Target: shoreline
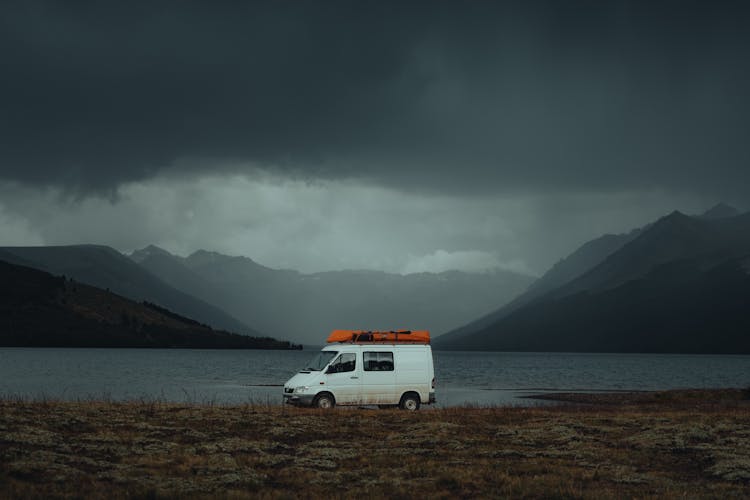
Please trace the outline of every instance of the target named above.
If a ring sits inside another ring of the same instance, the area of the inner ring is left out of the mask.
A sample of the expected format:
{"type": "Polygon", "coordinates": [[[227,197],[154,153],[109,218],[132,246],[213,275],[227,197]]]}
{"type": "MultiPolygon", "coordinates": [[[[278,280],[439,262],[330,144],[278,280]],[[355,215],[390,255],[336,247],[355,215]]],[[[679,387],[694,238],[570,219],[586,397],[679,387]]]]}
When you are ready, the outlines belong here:
{"type": "Polygon", "coordinates": [[[704,389],[641,390],[590,391],[568,391],[533,394],[519,397],[526,399],[550,401],[562,404],[597,405],[639,405],[644,406],[689,405],[714,404],[718,403],[728,404],[732,402],[741,405],[750,405],[750,387],[746,388],[704,389]]]}
{"type": "Polygon", "coordinates": [[[395,410],[324,411],[283,406],[93,401],[76,402],[0,400],[0,497],[192,497],[273,498],[363,495],[375,498],[426,496],[439,498],[468,497],[644,497],[743,497],[750,491],[750,395],[746,389],[643,392],[628,399],[619,394],[591,399],[592,394],[580,394],[567,404],[535,407],[451,407],[411,413],[395,410]]]}
{"type": "MultiPolygon", "coordinates": [[[[489,391],[520,392],[524,395],[516,395],[512,398],[532,403],[519,405],[517,401],[495,403],[477,402],[467,402],[446,406],[439,401],[435,404],[422,406],[422,411],[442,411],[454,409],[468,409],[549,408],[586,405],[613,406],[676,406],[710,404],[719,403],[723,405],[750,405],[750,387],[744,388],[699,389],[637,390],[558,390],[540,389],[536,392],[532,390],[485,389],[489,391]]],[[[94,393],[81,397],[64,397],[43,393],[30,394],[10,393],[0,393],[0,404],[5,402],[48,405],[59,404],[163,405],[201,407],[242,408],[246,407],[261,408],[294,408],[281,402],[272,402],[267,398],[251,398],[247,400],[229,401],[207,396],[202,398],[196,396],[179,399],[170,399],[163,396],[157,397],[146,396],[119,398],[105,392],[100,395],[94,393]]],[[[377,404],[356,406],[336,407],[334,411],[364,409],[377,409],[377,404]]],[[[272,384],[244,384],[243,387],[272,388],[282,388],[283,384],[272,384]]]]}

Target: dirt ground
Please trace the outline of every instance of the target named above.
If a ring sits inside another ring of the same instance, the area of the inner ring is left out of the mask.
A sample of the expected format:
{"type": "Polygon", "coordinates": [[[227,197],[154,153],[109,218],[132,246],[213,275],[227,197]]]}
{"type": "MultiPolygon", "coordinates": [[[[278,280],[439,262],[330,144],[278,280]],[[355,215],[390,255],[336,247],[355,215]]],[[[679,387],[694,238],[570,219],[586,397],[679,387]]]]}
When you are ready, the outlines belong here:
{"type": "Polygon", "coordinates": [[[197,498],[438,497],[518,497],[591,498],[624,497],[655,498],[750,497],[750,394],[740,390],[726,390],[598,395],[586,394],[556,395],[565,402],[558,406],[529,408],[452,408],[410,413],[397,410],[353,409],[316,410],[287,407],[192,405],[157,402],[73,402],[0,400],[0,498],[103,497],[197,498]]]}

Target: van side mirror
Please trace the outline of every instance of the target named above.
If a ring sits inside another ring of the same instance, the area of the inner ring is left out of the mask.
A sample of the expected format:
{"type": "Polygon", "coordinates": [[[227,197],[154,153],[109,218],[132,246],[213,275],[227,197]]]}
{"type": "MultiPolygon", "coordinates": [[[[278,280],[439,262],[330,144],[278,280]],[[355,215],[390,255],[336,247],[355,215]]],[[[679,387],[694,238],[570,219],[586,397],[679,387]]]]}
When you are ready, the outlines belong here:
{"type": "Polygon", "coordinates": [[[336,371],[335,367],[332,365],[327,368],[325,373],[328,374],[335,373],[336,371]]]}

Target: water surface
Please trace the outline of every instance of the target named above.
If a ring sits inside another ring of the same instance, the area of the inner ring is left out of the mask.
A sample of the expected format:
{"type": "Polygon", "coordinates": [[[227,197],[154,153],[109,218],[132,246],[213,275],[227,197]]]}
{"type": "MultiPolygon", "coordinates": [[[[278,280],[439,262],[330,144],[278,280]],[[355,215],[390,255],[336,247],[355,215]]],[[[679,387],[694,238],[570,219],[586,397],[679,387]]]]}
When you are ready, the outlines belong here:
{"type": "MultiPolygon", "coordinates": [[[[291,351],[147,349],[0,348],[0,395],[8,397],[67,399],[162,400],[181,402],[228,404],[248,403],[279,404],[281,400],[281,385],[317,353],[313,350],[291,351]]],[[[750,387],[750,356],[702,355],[459,352],[435,351],[438,406],[473,405],[527,405],[536,403],[522,397],[534,393],[563,391],[658,390],[680,388],[750,387]]]]}

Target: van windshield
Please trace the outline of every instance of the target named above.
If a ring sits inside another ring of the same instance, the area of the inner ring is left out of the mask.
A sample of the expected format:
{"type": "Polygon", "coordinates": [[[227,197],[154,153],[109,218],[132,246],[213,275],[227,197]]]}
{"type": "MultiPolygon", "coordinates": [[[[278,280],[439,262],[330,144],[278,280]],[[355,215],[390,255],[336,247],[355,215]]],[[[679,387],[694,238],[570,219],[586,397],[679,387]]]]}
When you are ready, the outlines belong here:
{"type": "Polygon", "coordinates": [[[320,351],[312,361],[307,364],[304,370],[319,371],[323,369],[338,352],[334,351],[320,351]]]}

